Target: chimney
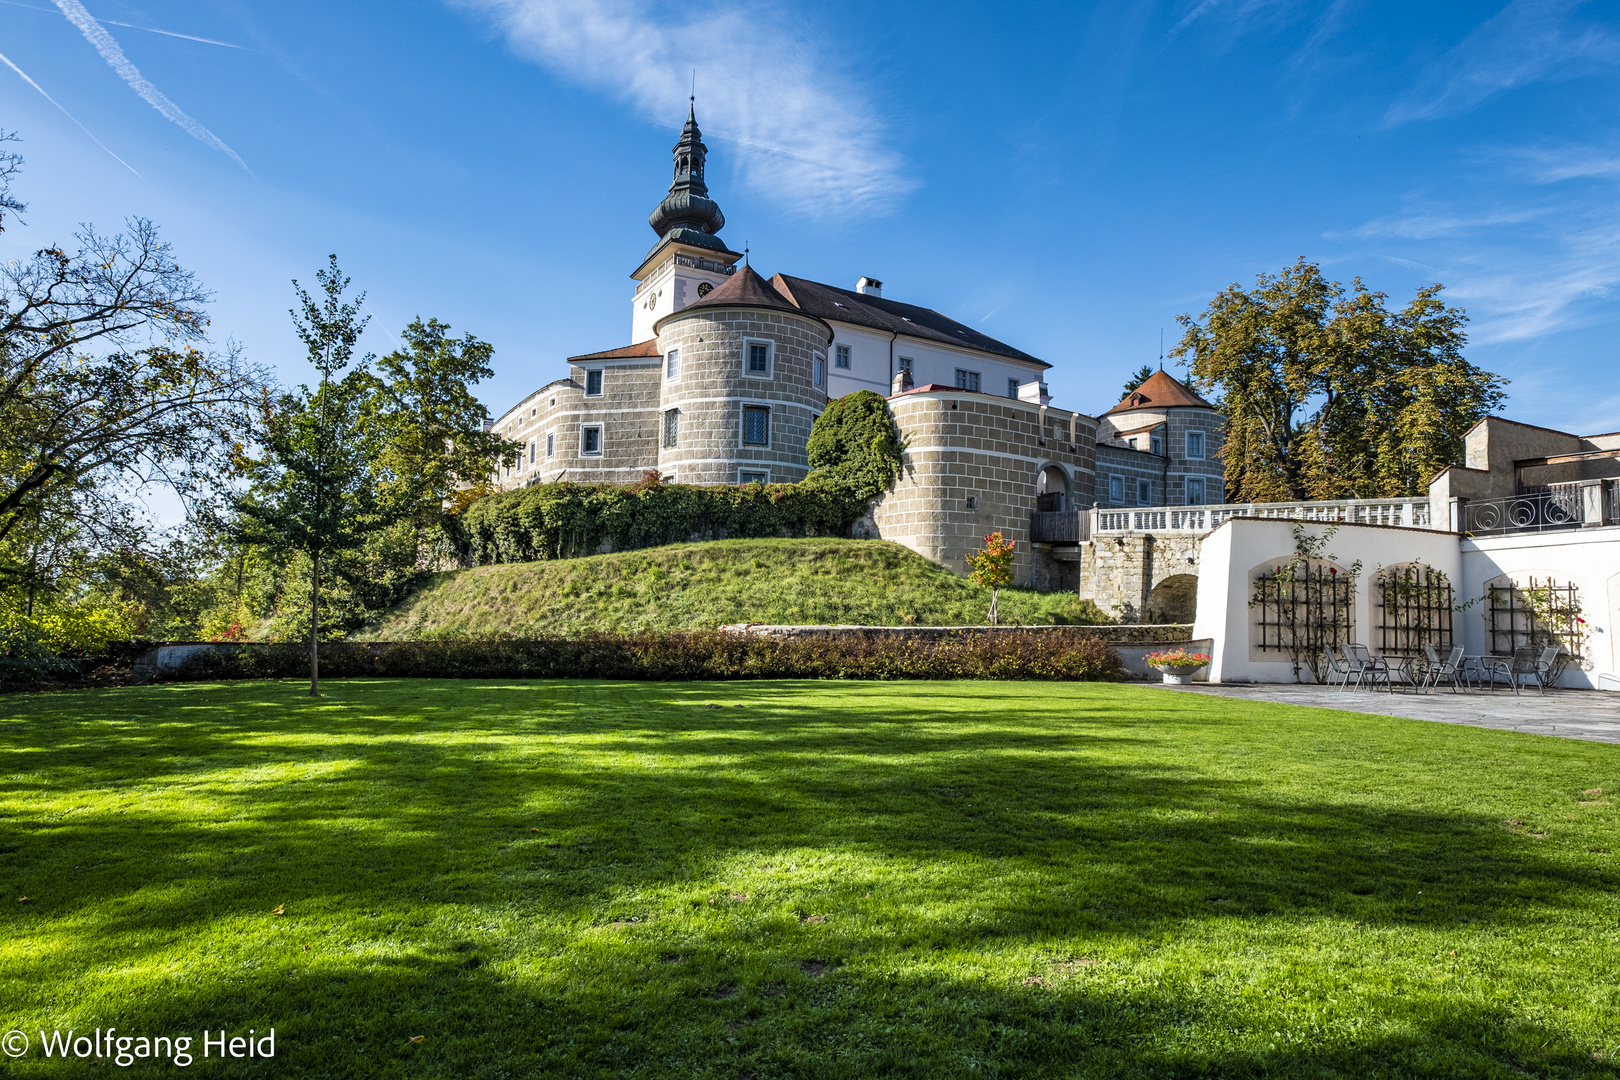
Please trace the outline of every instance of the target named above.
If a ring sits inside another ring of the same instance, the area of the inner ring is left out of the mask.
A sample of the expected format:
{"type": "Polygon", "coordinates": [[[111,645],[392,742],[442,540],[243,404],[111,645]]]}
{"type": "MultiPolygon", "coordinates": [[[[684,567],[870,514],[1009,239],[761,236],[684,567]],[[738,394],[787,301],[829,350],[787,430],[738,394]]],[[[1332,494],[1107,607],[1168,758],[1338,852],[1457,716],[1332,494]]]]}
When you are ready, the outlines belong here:
{"type": "Polygon", "coordinates": [[[913,389],[915,385],[912,374],[909,370],[901,369],[894,374],[890,393],[896,395],[913,389]]]}
{"type": "Polygon", "coordinates": [[[856,288],[858,293],[865,295],[882,296],[882,281],[864,276],[858,280],[856,288]]]}
{"type": "Polygon", "coordinates": [[[495,423],[494,419],[490,417],[486,414],[482,423],[482,430],[487,433],[493,429],[495,423]]]}

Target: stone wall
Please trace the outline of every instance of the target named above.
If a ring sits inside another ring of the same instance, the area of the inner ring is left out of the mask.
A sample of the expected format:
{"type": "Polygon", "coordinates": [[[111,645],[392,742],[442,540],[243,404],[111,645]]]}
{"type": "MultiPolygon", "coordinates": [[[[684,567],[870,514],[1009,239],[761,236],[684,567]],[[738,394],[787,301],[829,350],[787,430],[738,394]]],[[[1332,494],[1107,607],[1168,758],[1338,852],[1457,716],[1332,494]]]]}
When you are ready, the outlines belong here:
{"type": "Polygon", "coordinates": [[[1101,537],[1080,545],[1080,598],[1092,600],[1104,613],[1126,622],[1135,622],[1154,617],[1150,602],[1154,588],[1172,577],[1197,574],[1201,537],[1189,534],[1126,533],[1101,537]]]}
{"type": "Polygon", "coordinates": [[[874,508],[870,518],[875,535],[896,541],[961,574],[967,573],[966,553],[983,547],[983,536],[996,531],[1017,542],[1014,567],[1015,582],[1030,582],[1034,566],[1029,541],[1029,523],[1041,470],[1056,466],[1067,476],[1070,492],[1090,502],[1095,454],[1095,419],[1029,402],[967,391],[914,389],[888,398],[906,447],[902,477],[874,508]]]}
{"type": "Polygon", "coordinates": [[[675,379],[663,378],[659,423],[665,410],[679,409],[679,434],[674,446],[659,446],[654,453],[659,470],[683,484],[737,484],[741,469],[764,471],[771,483],[800,481],[808,473],[807,444],[814,418],[826,409],[826,390],[813,386],[813,364],[827,355],[827,328],[815,318],[751,308],[699,308],[670,316],[659,324],[659,346],[666,358],[670,350],[679,349],[679,370],[675,379]],[[746,406],[769,407],[770,444],[766,447],[743,444],[743,414],[746,406]],[[750,377],[745,371],[747,341],[768,341],[773,345],[769,378],[750,377]]]}

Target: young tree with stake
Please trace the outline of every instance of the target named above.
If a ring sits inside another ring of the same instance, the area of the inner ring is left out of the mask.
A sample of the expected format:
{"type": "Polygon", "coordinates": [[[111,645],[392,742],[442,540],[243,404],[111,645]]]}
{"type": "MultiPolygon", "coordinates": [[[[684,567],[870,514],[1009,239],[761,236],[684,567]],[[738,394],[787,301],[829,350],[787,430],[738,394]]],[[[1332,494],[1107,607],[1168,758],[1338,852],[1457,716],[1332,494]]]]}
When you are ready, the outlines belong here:
{"type": "Polygon", "coordinates": [[[984,550],[967,553],[966,560],[971,570],[970,578],[974,583],[992,590],[992,597],[988,614],[988,623],[993,626],[998,624],[998,613],[997,608],[1000,588],[1010,584],[1013,578],[1013,553],[1016,541],[1004,539],[1001,533],[997,531],[985,537],[985,546],[984,550]]]}

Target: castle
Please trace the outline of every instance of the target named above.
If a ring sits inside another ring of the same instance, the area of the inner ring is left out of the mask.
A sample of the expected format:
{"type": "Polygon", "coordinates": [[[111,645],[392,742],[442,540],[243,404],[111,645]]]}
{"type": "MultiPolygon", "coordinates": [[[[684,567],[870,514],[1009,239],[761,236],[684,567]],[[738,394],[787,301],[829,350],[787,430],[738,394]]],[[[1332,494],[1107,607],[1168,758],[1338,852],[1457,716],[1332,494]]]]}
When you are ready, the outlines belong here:
{"type": "Polygon", "coordinates": [[[1051,364],[928,308],[884,297],[882,281],[862,276],[852,290],[779,273],[767,280],[717,236],[726,221],[704,180],[707,151],[691,110],[674,149],[673,183],[648,220],[658,239],[633,272],[631,344],[568,358],[569,375],[539,387],[492,423],[493,431],[524,446],[521,459],[492,478],[499,489],[559,481],[630,483],[656,468],[668,482],[705,485],[792,482],[806,477],[809,432],[830,399],[865,389],[885,394],[906,445],[903,477],[856,528],[856,536],[892,539],[963,573],[964,556],[995,530],[1017,541],[1016,579],[1044,588],[1077,588],[1085,555],[1082,508],[1220,504],[1223,473],[1217,457],[1220,423],[1214,407],[1161,370],[1100,417],[1053,407],[1044,377],[1051,364]]]}

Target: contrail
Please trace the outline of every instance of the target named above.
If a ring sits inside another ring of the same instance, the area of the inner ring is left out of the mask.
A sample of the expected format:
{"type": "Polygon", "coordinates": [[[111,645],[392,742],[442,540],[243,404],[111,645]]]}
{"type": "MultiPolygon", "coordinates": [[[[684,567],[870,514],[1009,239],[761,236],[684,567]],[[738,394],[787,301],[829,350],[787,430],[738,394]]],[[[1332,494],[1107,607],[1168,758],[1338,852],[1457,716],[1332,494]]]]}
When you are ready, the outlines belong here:
{"type": "Polygon", "coordinates": [[[162,35],[246,51],[252,51],[243,46],[207,38],[112,20],[101,20],[107,24],[136,29],[162,35]]]}
{"type": "MultiPolygon", "coordinates": [[[[98,20],[107,25],[116,25],[140,30],[157,34],[246,51],[254,51],[244,46],[207,38],[112,20],[98,20]]],[[[55,9],[31,4],[22,3],[17,0],[0,0],[0,4],[49,13],[55,13],[55,9]]]]}
{"type": "Polygon", "coordinates": [[[140,73],[113,38],[89,13],[79,0],[54,0],[58,8],[96,49],[108,64],[124,81],[161,114],[204,143],[224,153],[252,176],[252,171],[238,154],[210,131],[179,108],[140,73]]]}
{"type": "Polygon", "coordinates": [[[78,126],[99,146],[138,177],[142,175],[103,143],[59,103],[5,55],[0,53],[0,61],[13,70],[78,126]]]}

